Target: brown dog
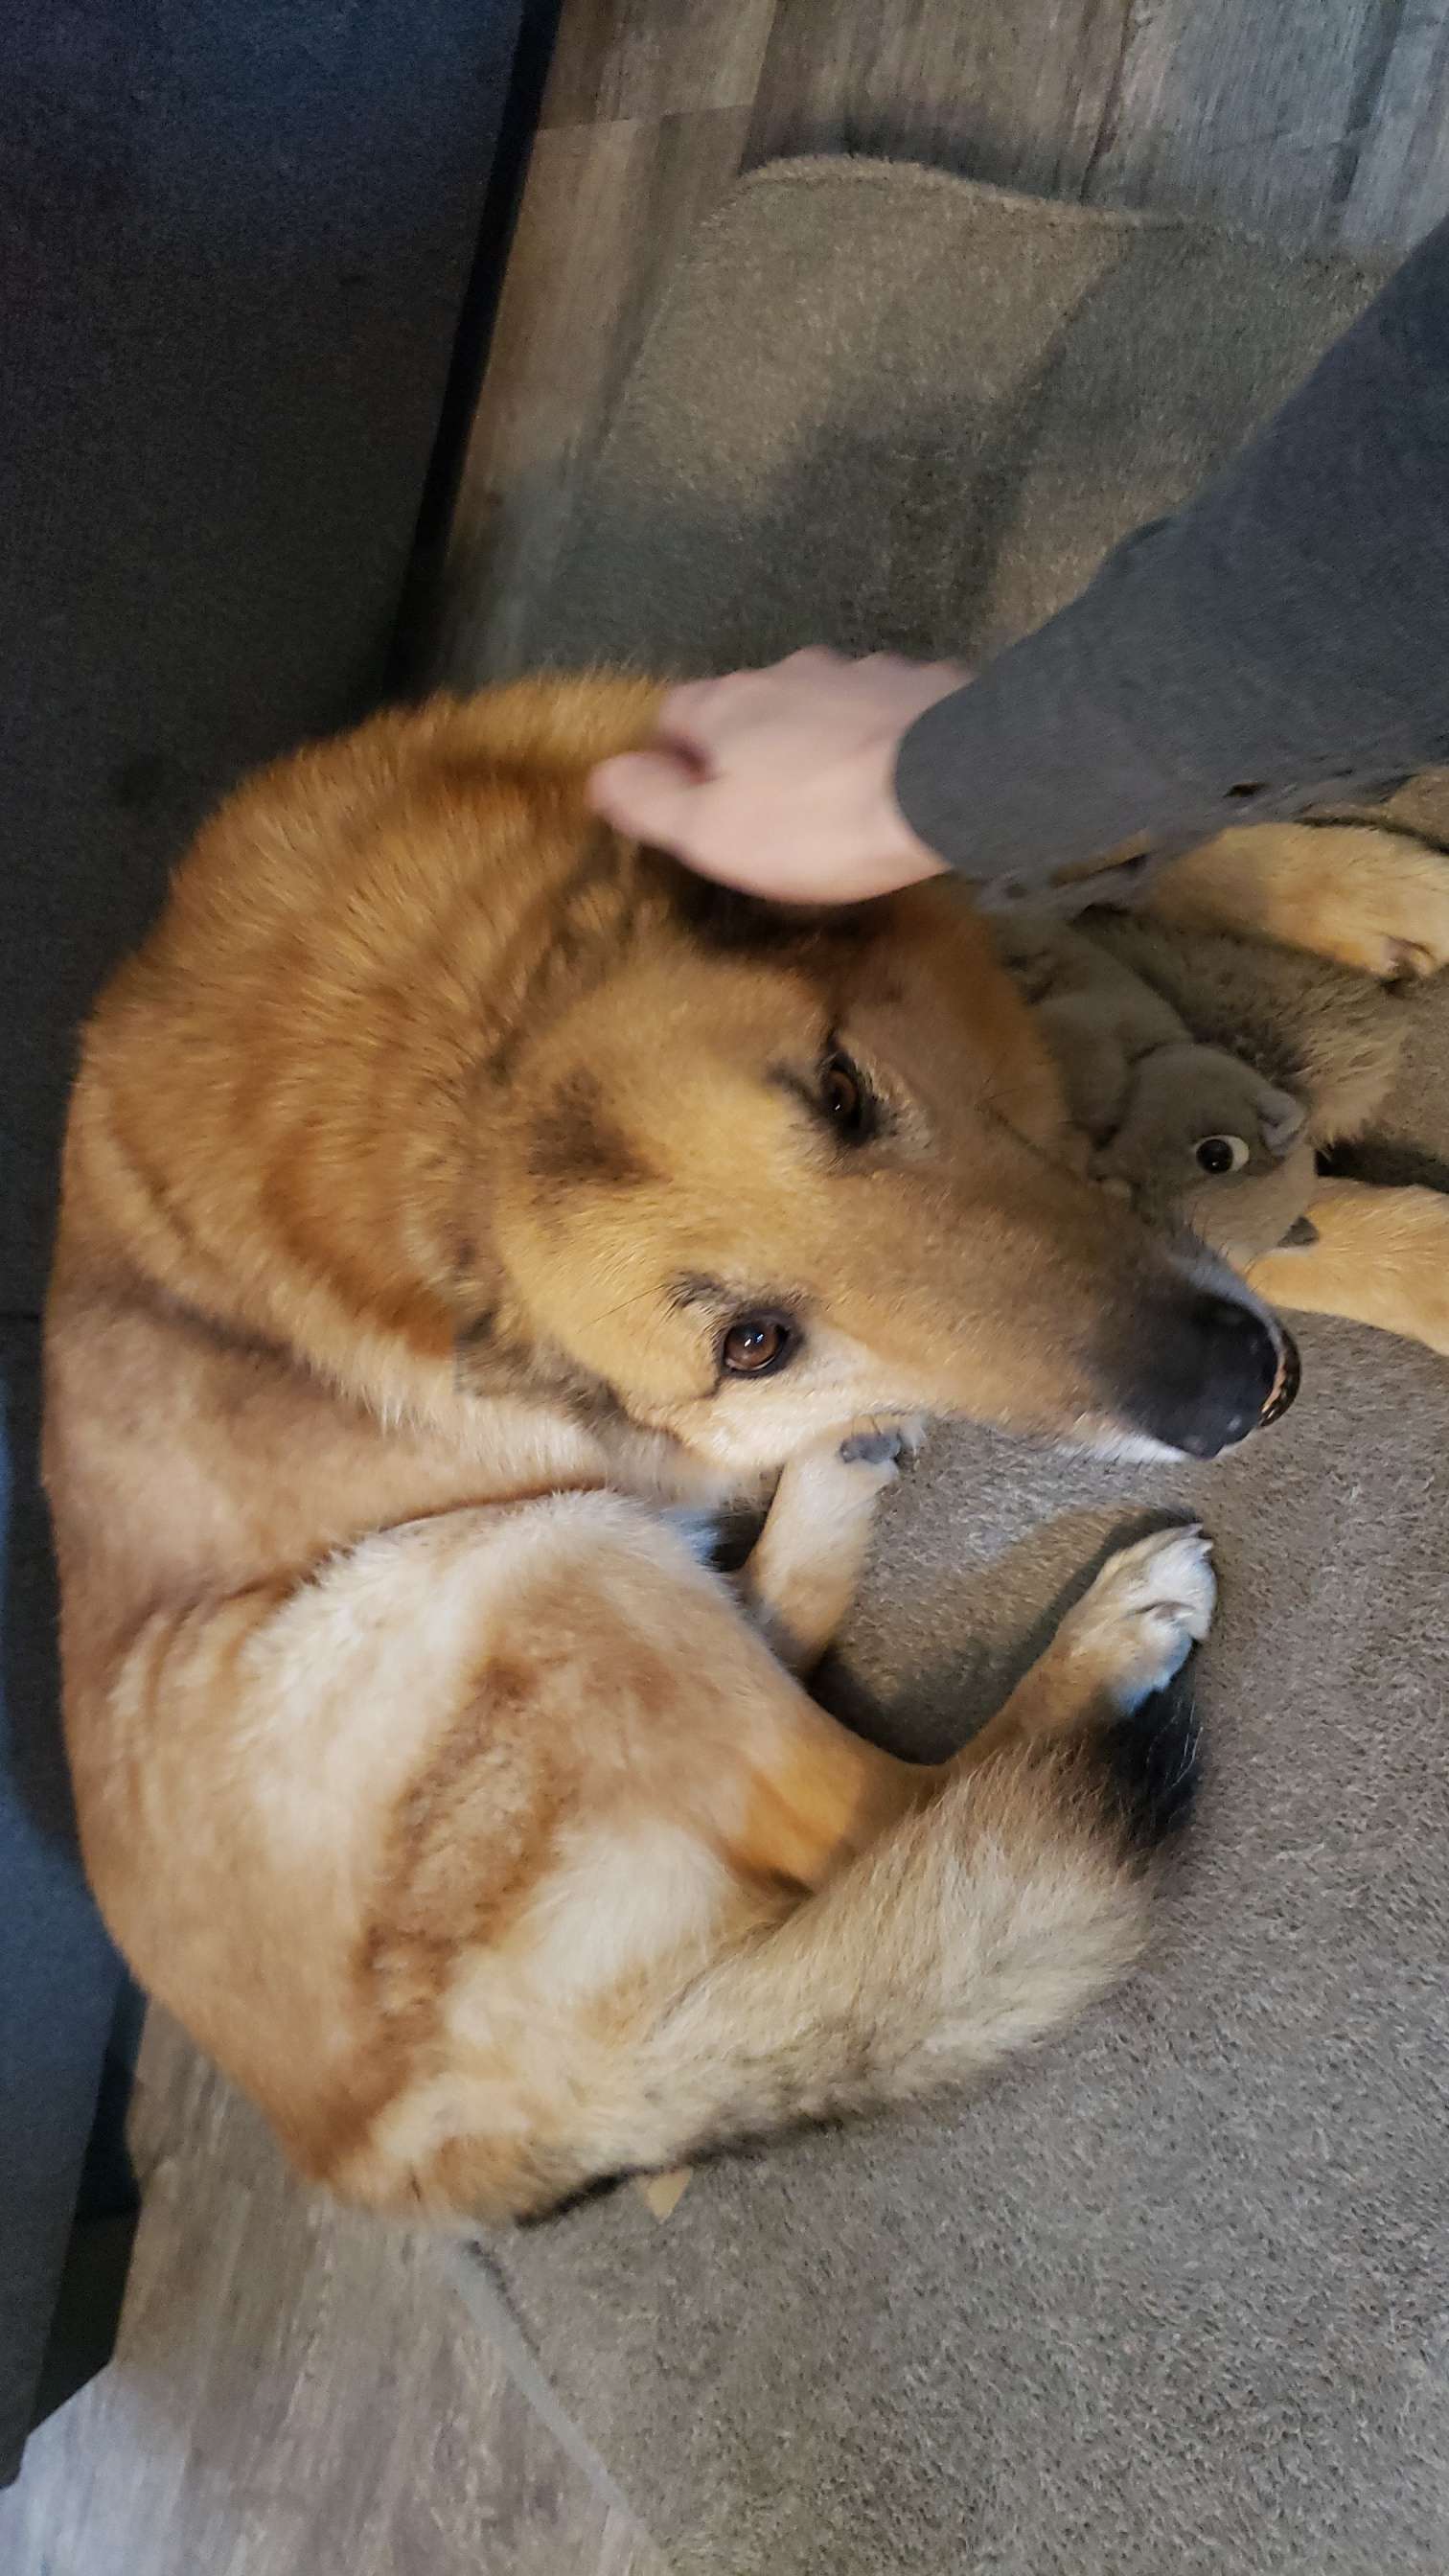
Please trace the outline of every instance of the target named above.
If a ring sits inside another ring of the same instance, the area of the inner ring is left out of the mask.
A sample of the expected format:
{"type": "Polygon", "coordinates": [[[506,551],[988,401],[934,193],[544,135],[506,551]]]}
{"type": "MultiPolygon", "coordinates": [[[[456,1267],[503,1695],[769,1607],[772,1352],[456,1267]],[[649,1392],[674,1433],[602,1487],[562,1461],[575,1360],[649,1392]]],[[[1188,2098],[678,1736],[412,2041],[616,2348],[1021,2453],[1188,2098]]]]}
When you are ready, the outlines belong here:
{"type": "Polygon", "coordinates": [[[606,679],[534,684],[380,720],[249,784],[201,835],[156,932],[91,1023],[71,1119],[48,1345],[47,1471],[61,1560],[67,1725],[87,1862],[108,1921],[139,1974],[266,2109],[303,2170],[380,2209],[532,2211],[604,2173],[670,2163],[747,2131],[905,2094],[986,2067],[1099,1993],[1142,1942],[1145,1856],[1190,1788],[1191,1724],[1169,1682],[1209,1619],[1213,1589],[1200,1536],[1169,1531],[1113,1558],[1005,1709],[953,1764],[926,1772],[876,1752],[825,1717],[798,1684],[846,1606],[904,1418],[959,1412],[1107,1446],[1217,1452],[1287,1400],[1292,1345],[1238,1281],[1166,1249],[1058,1161],[1063,1108],[1032,1022],[962,898],[938,886],[816,923],[750,909],[624,843],[585,811],[586,769],[647,731],[653,691],[606,679]],[[779,1489],[737,1600],[663,1508],[765,1490],[779,1489]]]}

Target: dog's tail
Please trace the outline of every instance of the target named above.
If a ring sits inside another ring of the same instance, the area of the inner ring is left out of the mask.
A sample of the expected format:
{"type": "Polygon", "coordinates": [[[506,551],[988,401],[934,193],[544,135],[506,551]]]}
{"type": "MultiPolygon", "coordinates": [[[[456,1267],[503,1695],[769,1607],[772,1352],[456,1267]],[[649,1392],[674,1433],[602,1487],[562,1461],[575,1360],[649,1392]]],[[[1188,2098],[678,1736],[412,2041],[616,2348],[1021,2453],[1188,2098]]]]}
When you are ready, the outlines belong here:
{"type": "Polygon", "coordinates": [[[981,2075],[1057,2027],[1110,1988],[1141,1954],[1148,1930],[1153,1859],[1189,1811],[1198,1776],[1198,1733],[1187,1677],[1180,1676],[1127,1717],[1050,1745],[1013,1745],[954,1778],[930,1805],[894,1828],[820,1892],[710,1964],[645,2035],[613,2118],[591,2119],[594,2174],[675,2164],[795,2123],[857,2112],[981,2075]]]}

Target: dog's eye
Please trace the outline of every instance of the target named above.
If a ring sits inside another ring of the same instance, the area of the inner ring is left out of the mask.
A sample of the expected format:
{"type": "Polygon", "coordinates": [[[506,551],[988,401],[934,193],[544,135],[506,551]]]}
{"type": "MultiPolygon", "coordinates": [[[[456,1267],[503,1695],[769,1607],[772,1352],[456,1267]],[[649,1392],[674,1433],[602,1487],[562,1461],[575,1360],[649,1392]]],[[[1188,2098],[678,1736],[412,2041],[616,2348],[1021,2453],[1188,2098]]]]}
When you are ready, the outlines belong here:
{"type": "Polygon", "coordinates": [[[838,1131],[847,1138],[858,1139],[868,1131],[870,1116],[870,1100],[862,1076],[844,1053],[835,1052],[826,1060],[822,1076],[822,1102],[827,1114],[838,1131]]]}
{"type": "Polygon", "coordinates": [[[792,1328],[778,1317],[759,1315],[741,1318],[728,1329],[723,1340],[721,1355],[725,1370],[735,1374],[758,1376],[777,1369],[789,1355],[796,1338],[792,1328]]]}
{"type": "Polygon", "coordinates": [[[1249,1160],[1249,1147],[1244,1139],[1235,1135],[1222,1134],[1210,1136],[1198,1141],[1194,1149],[1196,1162],[1201,1170],[1213,1176],[1219,1176],[1241,1171],[1249,1160]]]}

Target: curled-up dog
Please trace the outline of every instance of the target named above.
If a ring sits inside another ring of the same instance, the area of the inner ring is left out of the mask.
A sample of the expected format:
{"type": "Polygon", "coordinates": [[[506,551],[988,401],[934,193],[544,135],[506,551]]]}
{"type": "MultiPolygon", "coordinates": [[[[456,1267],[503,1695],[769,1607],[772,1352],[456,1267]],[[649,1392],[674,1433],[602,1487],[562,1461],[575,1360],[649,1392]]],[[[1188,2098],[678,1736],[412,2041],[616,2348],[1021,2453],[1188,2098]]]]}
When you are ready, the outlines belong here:
{"type": "Polygon", "coordinates": [[[48,1325],[46,1467],[60,1556],[66,1725],[86,1861],[109,1924],[140,1976],[264,2108],[301,2171],[378,2210],[470,2216],[538,2211],[596,2179],[979,2074],[1077,2012],[1138,1956],[1149,1924],[1151,1858],[1191,1795],[1196,1741],[1180,1675],[1213,1609],[1206,1543],[1193,1531],[1161,1532],[1111,1559],[1001,1713],[943,1767],[898,1762],[827,1718],[801,1683],[848,1604],[878,1497],[915,1418],[963,1414],[1114,1452],[1218,1454],[1282,1411],[1294,1388],[1291,1340],[1227,1266],[1164,1240],[1072,1169],[1062,1091],[1048,1048],[967,902],[940,885],[812,921],[721,897],[591,817],[583,786],[592,762],[646,738],[657,698],[643,682],[544,681],[381,719],[247,784],[202,833],[145,948],[118,974],[84,1036],[48,1325]],[[737,1590],[700,1563],[684,1514],[775,1491],[737,1590]]]}

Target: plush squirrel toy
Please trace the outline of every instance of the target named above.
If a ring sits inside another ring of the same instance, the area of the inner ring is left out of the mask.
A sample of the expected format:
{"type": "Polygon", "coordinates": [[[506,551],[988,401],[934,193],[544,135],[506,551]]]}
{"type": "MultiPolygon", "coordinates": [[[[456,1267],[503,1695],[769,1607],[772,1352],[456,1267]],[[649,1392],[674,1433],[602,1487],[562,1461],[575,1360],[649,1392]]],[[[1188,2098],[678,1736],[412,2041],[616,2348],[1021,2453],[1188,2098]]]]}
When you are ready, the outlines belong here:
{"type": "Polygon", "coordinates": [[[1149,916],[1094,909],[1069,922],[1033,907],[992,920],[1001,954],[1033,1004],[1062,1075],[1073,1120],[1084,1137],[1088,1170],[1155,1224],[1187,1224],[1238,1265],[1302,1233],[1315,1184],[1317,1148],[1361,1134],[1388,1091],[1406,1027],[1406,1001],[1368,976],[1262,940],[1169,928],[1149,916]]]}

